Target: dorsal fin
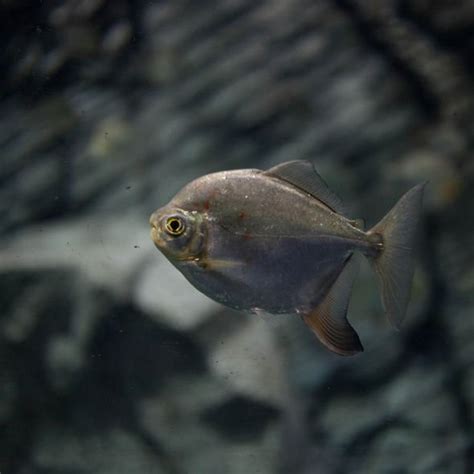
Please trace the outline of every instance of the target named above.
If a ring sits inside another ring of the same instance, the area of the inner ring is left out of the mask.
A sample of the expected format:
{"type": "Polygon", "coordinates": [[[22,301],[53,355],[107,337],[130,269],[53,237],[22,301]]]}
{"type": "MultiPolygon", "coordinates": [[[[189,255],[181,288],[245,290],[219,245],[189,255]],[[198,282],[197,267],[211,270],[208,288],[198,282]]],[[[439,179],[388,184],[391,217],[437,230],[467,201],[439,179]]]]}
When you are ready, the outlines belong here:
{"type": "Polygon", "coordinates": [[[296,160],[280,164],[264,172],[264,174],[281,179],[289,183],[314,197],[319,200],[332,210],[342,215],[345,215],[345,209],[343,203],[337,195],[329,189],[327,185],[317,172],[311,162],[302,160],[296,160]]]}
{"type": "Polygon", "coordinates": [[[323,344],[332,351],[345,356],[356,354],[363,351],[363,347],[357,334],[346,318],[347,310],[354,280],[357,272],[358,264],[357,259],[353,256],[351,256],[343,269],[326,296],[318,305],[303,316],[304,321],[312,330],[323,344]]]}

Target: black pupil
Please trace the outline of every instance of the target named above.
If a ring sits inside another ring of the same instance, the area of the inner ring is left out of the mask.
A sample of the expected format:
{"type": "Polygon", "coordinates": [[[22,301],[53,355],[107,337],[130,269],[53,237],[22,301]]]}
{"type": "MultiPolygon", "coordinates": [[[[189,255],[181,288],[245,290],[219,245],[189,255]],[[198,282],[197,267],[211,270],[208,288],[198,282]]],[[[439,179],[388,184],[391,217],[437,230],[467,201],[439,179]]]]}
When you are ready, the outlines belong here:
{"type": "Polygon", "coordinates": [[[169,225],[173,231],[177,231],[180,227],[180,222],[177,220],[175,219],[171,221],[169,225]]]}

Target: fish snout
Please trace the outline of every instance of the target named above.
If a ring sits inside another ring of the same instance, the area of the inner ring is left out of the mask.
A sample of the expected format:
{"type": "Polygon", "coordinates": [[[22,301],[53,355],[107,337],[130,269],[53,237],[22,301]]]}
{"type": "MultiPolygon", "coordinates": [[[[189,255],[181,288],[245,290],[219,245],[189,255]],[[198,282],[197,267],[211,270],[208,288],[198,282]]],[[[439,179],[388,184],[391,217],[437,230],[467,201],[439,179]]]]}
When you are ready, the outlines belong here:
{"type": "Polygon", "coordinates": [[[157,212],[156,211],[152,213],[149,219],[149,223],[152,229],[156,229],[156,231],[159,227],[159,216],[157,212]]]}
{"type": "Polygon", "coordinates": [[[150,230],[151,239],[158,248],[160,247],[162,243],[162,239],[160,237],[160,226],[159,222],[160,218],[159,214],[155,211],[149,218],[150,230]]]}

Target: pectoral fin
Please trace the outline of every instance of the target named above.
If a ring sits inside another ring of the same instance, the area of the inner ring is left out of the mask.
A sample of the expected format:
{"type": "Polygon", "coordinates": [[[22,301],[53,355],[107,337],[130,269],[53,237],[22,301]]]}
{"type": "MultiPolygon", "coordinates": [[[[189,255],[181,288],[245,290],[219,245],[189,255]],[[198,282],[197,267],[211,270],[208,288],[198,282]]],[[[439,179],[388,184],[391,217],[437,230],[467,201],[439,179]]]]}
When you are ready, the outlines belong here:
{"type": "Polygon", "coordinates": [[[243,262],[235,260],[230,260],[206,258],[201,258],[196,261],[197,265],[202,268],[206,270],[216,270],[234,268],[240,266],[243,262]]]}
{"type": "Polygon", "coordinates": [[[323,344],[332,351],[341,355],[347,356],[362,352],[363,348],[358,335],[348,321],[346,317],[348,305],[353,283],[357,270],[357,264],[354,257],[351,257],[326,296],[317,307],[313,309],[303,316],[304,321],[312,330],[323,344]]]}

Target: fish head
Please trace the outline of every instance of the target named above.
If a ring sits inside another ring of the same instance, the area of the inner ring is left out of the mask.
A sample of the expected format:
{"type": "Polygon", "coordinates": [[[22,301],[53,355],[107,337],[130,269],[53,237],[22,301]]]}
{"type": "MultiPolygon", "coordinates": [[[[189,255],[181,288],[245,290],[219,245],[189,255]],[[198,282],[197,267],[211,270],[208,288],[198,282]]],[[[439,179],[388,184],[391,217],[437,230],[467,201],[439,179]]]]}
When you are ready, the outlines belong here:
{"type": "Polygon", "coordinates": [[[204,230],[203,219],[200,212],[184,210],[180,208],[172,206],[166,206],[155,211],[150,217],[151,233],[151,237],[156,247],[170,260],[174,263],[196,260],[200,256],[204,248],[204,230]]]}

